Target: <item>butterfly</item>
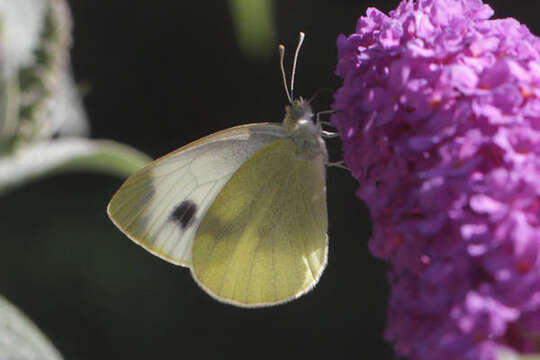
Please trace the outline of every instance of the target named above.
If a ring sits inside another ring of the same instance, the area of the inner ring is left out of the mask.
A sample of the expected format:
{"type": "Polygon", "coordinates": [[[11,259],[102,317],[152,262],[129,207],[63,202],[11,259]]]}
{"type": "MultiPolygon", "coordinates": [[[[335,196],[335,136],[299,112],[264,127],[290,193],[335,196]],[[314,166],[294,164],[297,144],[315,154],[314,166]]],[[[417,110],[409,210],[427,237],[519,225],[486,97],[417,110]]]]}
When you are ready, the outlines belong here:
{"type": "Polygon", "coordinates": [[[298,54],[305,36],[300,32],[300,38],[295,52],[289,93],[284,67],[284,47],[280,45],[281,70],[289,103],[282,123],[255,123],[233,127],[202,138],[178,149],[152,162],[127,179],[110,201],[107,210],[110,219],[124,234],[150,252],[172,263],[188,267],[197,283],[209,294],[220,301],[243,307],[259,307],[283,303],[303,295],[316,285],[327,263],[328,243],[325,175],[328,158],[321,125],[314,117],[309,101],[293,98],[294,77],[298,54]]]}

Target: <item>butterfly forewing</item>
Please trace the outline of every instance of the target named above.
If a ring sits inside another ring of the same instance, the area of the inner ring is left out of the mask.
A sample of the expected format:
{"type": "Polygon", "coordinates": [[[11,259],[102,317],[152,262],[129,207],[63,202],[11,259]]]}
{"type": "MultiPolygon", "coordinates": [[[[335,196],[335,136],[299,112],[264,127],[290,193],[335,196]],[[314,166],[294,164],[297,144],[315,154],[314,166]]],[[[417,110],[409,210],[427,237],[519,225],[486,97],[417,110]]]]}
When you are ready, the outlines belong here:
{"type": "Polygon", "coordinates": [[[260,150],[242,165],[223,188],[206,214],[197,231],[192,250],[192,273],[200,285],[218,300],[248,307],[271,305],[294,299],[312,288],[317,282],[326,264],[327,252],[327,220],[324,159],[322,154],[307,160],[297,156],[296,145],[290,139],[280,139],[271,143],[260,150]]]}
{"type": "Polygon", "coordinates": [[[262,123],[238,126],[206,137],[185,146],[151,163],[128,179],[113,197],[108,207],[108,214],[117,227],[134,241],[156,255],[176,264],[187,266],[191,265],[191,247],[196,230],[211,204],[227,182],[243,163],[247,161],[255,152],[272,142],[286,136],[286,132],[280,125],[262,123]]]}

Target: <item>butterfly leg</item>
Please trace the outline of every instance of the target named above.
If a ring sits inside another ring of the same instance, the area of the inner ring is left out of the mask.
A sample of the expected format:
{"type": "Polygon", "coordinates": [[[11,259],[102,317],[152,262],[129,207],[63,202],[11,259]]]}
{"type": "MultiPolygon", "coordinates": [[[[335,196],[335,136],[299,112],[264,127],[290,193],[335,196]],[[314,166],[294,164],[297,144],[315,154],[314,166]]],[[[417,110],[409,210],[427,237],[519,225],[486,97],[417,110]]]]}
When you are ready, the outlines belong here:
{"type": "Polygon", "coordinates": [[[335,138],[340,136],[341,135],[337,132],[331,132],[323,130],[321,130],[321,136],[324,138],[335,138]]]}
{"type": "Polygon", "coordinates": [[[318,127],[319,127],[321,132],[321,136],[325,138],[334,138],[339,137],[339,133],[327,131],[321,128],[323,124],[329,126],[333,128],[336,128],[330,122],[326,121],[321,121],[320,118],[321,115],[332,114],[336,113],[338,111],[334,110],[329,110],[325,111],[317,112],[316,117],[316,123],[318,127]]]}
{"type": "Polygon", "coordinates": [[[325,165],[330,166],[341,168],[346,170],[350,170],[345,164],[343,160],[339,160],[341,161],[333,162],[329,162],[325,165]]]}
{"type": "Polygon", "coordinates": [[[321,121],[320,118],[321,115],[331,115],[336,113],[340,110],[324,110],[326,111],[321,111],[316,113],[316,124],[320,124],[323,123],[328,125],[332,127],[335,127],[329,123],[331,122],[325,121],[321,121]]]}

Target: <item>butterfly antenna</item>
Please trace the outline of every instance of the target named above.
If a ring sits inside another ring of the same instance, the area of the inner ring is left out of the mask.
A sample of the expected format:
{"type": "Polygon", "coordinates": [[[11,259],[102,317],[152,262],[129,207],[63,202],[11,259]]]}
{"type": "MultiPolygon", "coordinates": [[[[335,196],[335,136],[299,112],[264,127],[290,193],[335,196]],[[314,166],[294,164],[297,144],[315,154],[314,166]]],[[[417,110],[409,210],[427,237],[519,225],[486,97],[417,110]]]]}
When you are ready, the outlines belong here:
{"type": "Polygon", "coordinates": [[[292,105],[292,99],[288,89],[286,76],[284,66],[284,60],[285,48],[284,46],[280,44],[279,47],[280,61],[280,65],[282,74],[283,82],[286,94],[289,101],[292,105]]]}
{"type": "Polygon", "coordinates": [[[306,102],[309,104],[311,104],[321,93],[326,92],[334,93],[334,90],[330,88],[323,88],[318,90],[317,90],[315,94],[306,102]]]}
{"type": "Polygon", "coordinates": [[[300,50],[302,46],[305,37],[305,33],[304,32],[300,32],[299,34],[299,38],[297,47],[295,52],[291,77],[290,96],[292,99],[294,96],[294,84],[296,69],[297,62],[300,50]]]}

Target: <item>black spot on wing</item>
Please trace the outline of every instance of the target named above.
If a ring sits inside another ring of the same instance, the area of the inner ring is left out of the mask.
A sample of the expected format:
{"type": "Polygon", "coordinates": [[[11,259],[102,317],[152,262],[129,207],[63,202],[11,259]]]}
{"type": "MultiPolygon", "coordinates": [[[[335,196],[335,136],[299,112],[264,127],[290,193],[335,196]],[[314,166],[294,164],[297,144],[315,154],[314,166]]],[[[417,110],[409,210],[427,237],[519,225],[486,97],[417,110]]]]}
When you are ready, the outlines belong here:
{"type": "Polygon", "coordinates": [[[184,229],[188,227],[192,223],[195,214],[197,210],[197,205],[193,201],[189,200],[184,200],[181,204],[177,206],[171,214],[170,217],[171,220],[178,223],[184,229]]]}

